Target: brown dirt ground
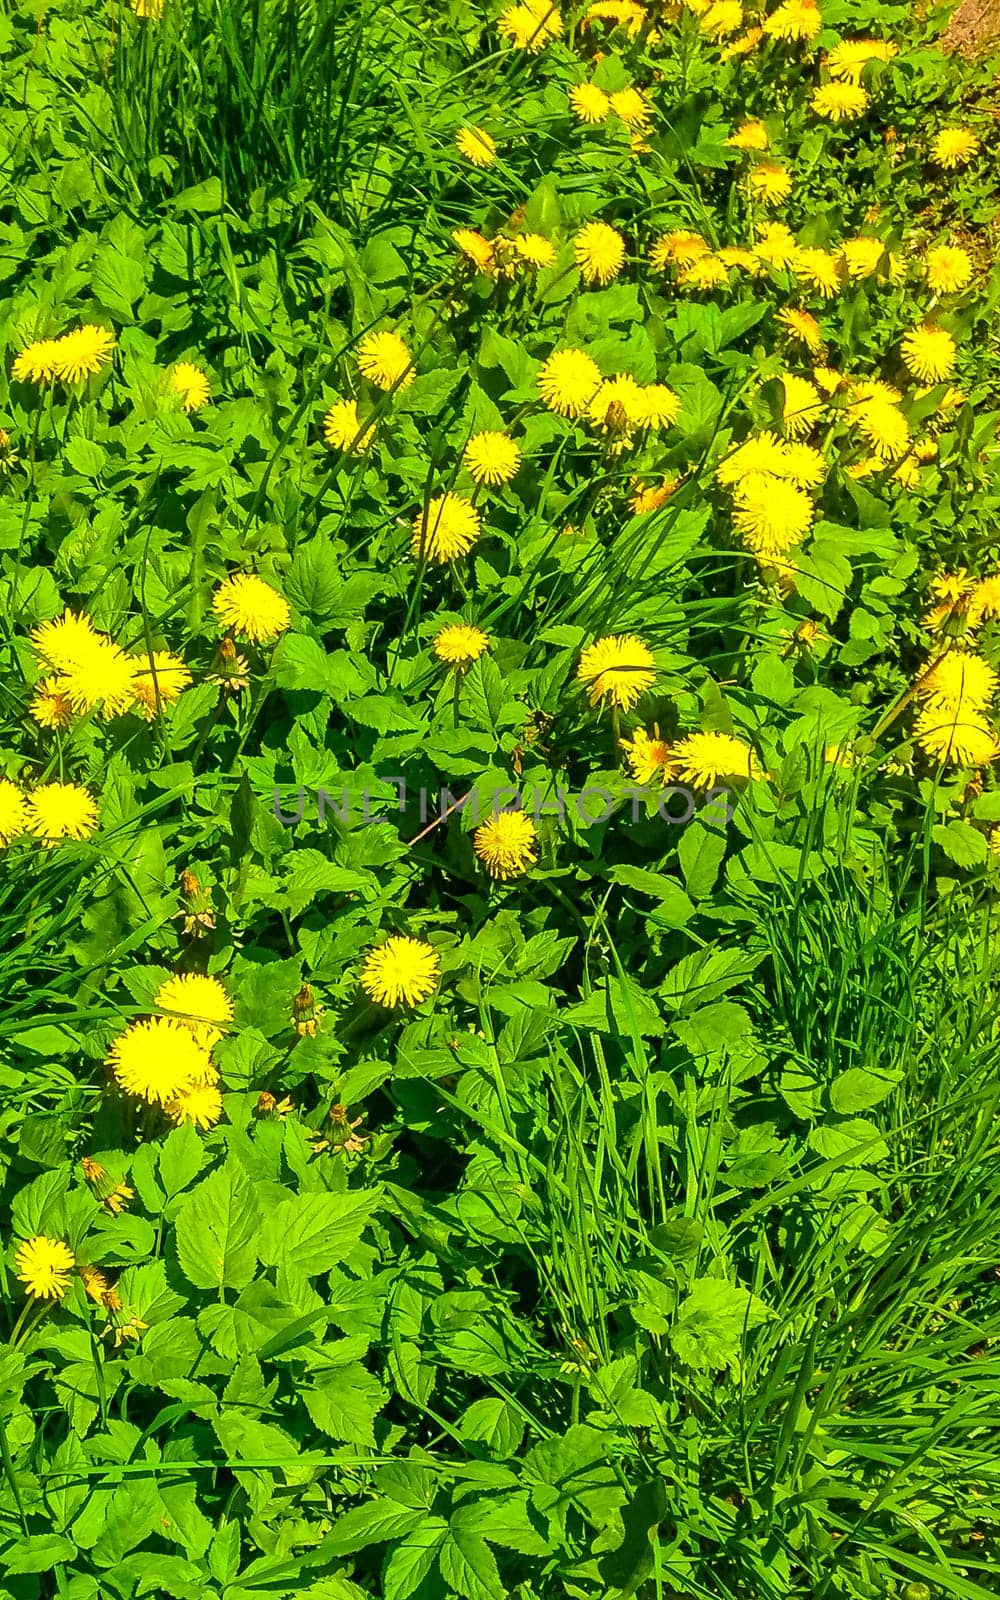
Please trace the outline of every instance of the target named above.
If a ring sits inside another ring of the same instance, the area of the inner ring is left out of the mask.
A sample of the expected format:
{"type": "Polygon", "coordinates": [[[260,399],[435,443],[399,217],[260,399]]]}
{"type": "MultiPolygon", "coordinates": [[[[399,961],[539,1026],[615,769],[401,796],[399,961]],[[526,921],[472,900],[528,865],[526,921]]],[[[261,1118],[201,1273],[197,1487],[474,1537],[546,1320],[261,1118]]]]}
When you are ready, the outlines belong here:
{"type": "Polygon", "coordinates": [[[966,57],[972,57],[983,54],[1000,44],[1000,0],[962,0],[950,20],[941,42],[945,48],[954,50],[966,57]]]}

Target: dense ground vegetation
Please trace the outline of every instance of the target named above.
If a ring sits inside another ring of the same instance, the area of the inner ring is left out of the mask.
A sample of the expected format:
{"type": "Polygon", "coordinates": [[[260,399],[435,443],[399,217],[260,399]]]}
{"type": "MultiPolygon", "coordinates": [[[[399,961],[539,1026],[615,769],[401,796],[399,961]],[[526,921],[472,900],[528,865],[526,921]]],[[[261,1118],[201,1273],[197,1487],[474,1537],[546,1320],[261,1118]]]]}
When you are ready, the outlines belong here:
{"type": "Polygon", "coordinates": [[[0,1593],[14,1600],[365,1600],[669,1600],[987,1600],[1000,1568],[1000,1170],[997,1132],[1000,592],[995,89],[989,69],[951,61],[934,45],[945,20],[887,0],[498,3],[344,0],[13,0],[0,17],[0,652],[0,1593]]]}

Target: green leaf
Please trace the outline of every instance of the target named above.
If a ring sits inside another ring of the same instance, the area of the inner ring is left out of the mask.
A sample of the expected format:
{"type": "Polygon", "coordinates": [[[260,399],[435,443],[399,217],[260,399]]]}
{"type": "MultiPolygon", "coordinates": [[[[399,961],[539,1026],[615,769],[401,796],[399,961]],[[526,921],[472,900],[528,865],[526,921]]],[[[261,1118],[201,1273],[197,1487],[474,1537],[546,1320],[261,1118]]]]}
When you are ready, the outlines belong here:
{"type": "Polygon", "coordinates": [[[830,1103],[833,1110],[839,1114],[849,1116],[878,1104],[891,1094],[899,1081],[899,1073],[881,1072],[858,1068],[850,1068],[843,1072],[830,1086],[830,1103]]]}
{"type": "Polygon", "coordinates": [[[102,446],[81,435],[75,435],[68,440],[64,448],[64,457],[73,470],[88,478],[97,478],[106,464],[107,455],[102,446]]]}
{"type": "Polygon", "coordinates": [[[51,1533],[30,1536],[20,1540],[7,1548],[4,1554],[4,1566],[9,1576],[48,1572],[60,1563],[73,1559],[77,1553],[77,1546],[66,1536],[51,1533]]]}
{"type": "Polygon", "coordinates": [[[982,865],[988,858],[988,849],[986,836],[972,825],[957,818],[943,825],[935,825],[932,829],[932,838],[953,863],[961,867],[969,868],[982,865]]]}
{"type": "Polygon", "coordinates": [[[387,1498],[380,1498],[350,1509],[338,1519],[323,1542],[323,1549],[333,1555],[349,1554],[373,1544],[404,1537],[423,1523],[426,1514],[423,1510],[405,1506],[387,1498]]]}
{"type": "Polygon", "coordinates": [[[693,901],[705,900],[712,895],[727,846],[726,834],[722,828],[710,825],[696,815],[684,828],[678,846],[678,855],[687,891],[693,901]]]}
{"type": "Polygon", "coordinates": [[[272,1221],[260,1243],[262,1259],[269,1264],[289,1266],[308,1277],[329,1270],[340,1262],[356,1246],[366,1225],[381,1205],[381,1191],[375,1189],[366,1191],[296,1195],[282,1202],[274,1211],[272,1221]]]}
{"type": "Polygon", "coordinates": [[[832,542],[818,540],[807,550],[797,550],[794,556],[795,588],[805,601],[824,616],[832,620],[836,618],[847,597],[852,578],[852,569],[848,560],[832,542]]]}
{"type": "Polygon", "coordinates": [[[159,1177],[168,1199],[184,1190],[200,1172],[206,1161],[206,1151],[202,1141],[192,1124],[185,1123],[170,1132],[159,1149],[158,1166],[159,1177]]]}
{"type": "Polygon", "coordinates": [[[767,1307],[746,1289],[715,1278],[697,1278],[691,1281],[688,1294],[679,1309],[678,1317],[670,1331],[670,1341],[676,1355],[690,1367],[711,1371],[736,1366],[746,1331],[758,1325],[771,1315],[767,1307]]]}
{"type": "Polygon", "coordinates": [[[257,1258],[256,1242],[260,1236],[261,1215],[249,1178],[238,1160],[231,1155],[224,1165],[199,1184],[178,1214],[176,1229],[176,1245],[180,1266],[191,1283],[200,1288],[244,1287],[252,1280],[257,1258]]]}
{"type": "Polygon", "coordinates": [[[449,1587],[468,1600],[503,1600],[506,1592],[501,1582],[494,1557],[478,1528],[478,1505],[462,1505],[451,1518],[448,1537],[442,1544],[439,1554],[441,1575],[449,1587]]]}
{"type": "Polygon", "coordinates": [[[662,926],[682,927],[694,913],[695,906],[676,880],[666,874],[626,865],[616,865],[611,870],[610,877],[612,881],[656,899],[655,921],[662,926]]]}
{"type": "Polygon", "coordinates": [[[664,1022],[654,1001],[633,979],[610,977],[599,982],[590,996],[580,1003],[568,1007],[562,1013],[563,1020],[574,1026],[607,1033],[613,1036],[627,1038],[636,1033],[645,1036],[660,1036],[664,1031],[664,1022]]]}
{"type": "Polygon", "coordinates": [[[355,1362],[337,1369],[324,1384],[303,1391],[303,1398],[310,1416],[317,1427],[336,1440],[370,1447],[374,1445],[374,1419],[385,1404],[388,1397],[379,1380],[359,1363],[355,1362]]]}
{"type": "Polygon", "coordinates": [[[406,1600],[419,1586],[434,1566],[439,1551],[448,1533],[448,1524],[440,1517],[424,1516],[420,1524],[392,1552],[383,1570],[382,1579],[383,1600],[406,1600]]]}

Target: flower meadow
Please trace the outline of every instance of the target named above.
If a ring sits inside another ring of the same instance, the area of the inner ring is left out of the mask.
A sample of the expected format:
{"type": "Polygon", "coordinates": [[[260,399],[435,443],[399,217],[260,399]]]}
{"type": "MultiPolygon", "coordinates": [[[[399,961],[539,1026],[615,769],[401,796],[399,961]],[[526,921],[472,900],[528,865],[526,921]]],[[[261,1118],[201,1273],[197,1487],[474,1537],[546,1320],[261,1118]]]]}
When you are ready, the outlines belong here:
{"type": "Polygon", "coordinates": [[[3,210],[0,220],[0,1595],[5,1600],[989,1600],[1000,1572],[1000,974],[1000,472],[995,69],[941,52],[946,16],[888,0],[495,0],[250,0],[12,0],[0,19],[3,210]]]}

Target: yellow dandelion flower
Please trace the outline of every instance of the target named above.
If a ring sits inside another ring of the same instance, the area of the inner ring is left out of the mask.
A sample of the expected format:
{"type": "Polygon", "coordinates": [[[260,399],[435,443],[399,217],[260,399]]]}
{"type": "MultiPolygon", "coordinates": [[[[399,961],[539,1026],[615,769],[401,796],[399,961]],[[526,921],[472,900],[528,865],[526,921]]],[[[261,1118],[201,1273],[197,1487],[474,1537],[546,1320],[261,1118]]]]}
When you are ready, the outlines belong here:
{"type": "Polygon", "coordinates": [[[984,710],[994,699],[1000,677],[994,668],[983,658],[973,653],[959,650],[950,650],[929,671],[925,670],[917,679],[917,693],[931,705],[941,710],[956,713],[961,717],[984,710]]]}
{"type": "Polygon", "coordinates": [[[163,1105],[196,1084],[211,1082],[215,1073],[208,1051],[184,1024],[163,1016],[134,1022],[111,1045],[108,1061],[117,1084],[125,1092],[153,1104],[163,1105]]]}
{"type": "Polygon", "coordinates": [[[865,67],[874,59],[885,63],[898,53],[898,47],[889,41],[866,39],[843,40],[823,58],[823,64],[831,77],[856,83],[860,81],[865,67]]]}
{"type": "Polygon", "coordinates": [[[377,387],[387,391],[397,388],[405,389],[414,379],[413,358],[408,346],[399,334],[393,331],[379,331],[366,334],[359,342],[357,349],[357,362],[360,372],[377,387]]]}
{"type": "Polygon", "coordinates": [[[761,261],[776,268],[781,269],[792,265],[800,252],[800,247],[786,224],[775,222],[767,225],[760,230],[754,252],[761,261]]]}
{"type": "Polygon", "coordinates": [[[969,128],[962,126],[940,130],[931,143],[931,157],[934,162],[947,170],[952,170],[965,165],[979,152],[981,142],[977,135],[969,128]]]}
{"type": "Polygon", "coordinates": [[[65,381],[72,382],[80,381],[94,374],[111,361],[115,345],[115,337],[102,326],[87,324],[64,335],[58,342],[58,352],[56,358],[56,375],[65,381]]]}
{"type": "Polygon", "coordinates": [[[28,818],[24,796],[15,784],[5,779],[0,781],[0,847],[5,847],[26,830],[28,818]]]}
{"type": "Polygon", "coordinates": [[[687,230],[675,230],[659,237],[654,243],[650,251],[650,263],[655,271],[664,272],[670,267],[687,267],[700,257],[710,253],[710,246],[700,234],[687,230]]]}
{"type": "Polygon", "coordinates": [[[785,41],[812,41],[822,29],[822,19],[820,11],[814,0],[785,0],[763,23],[763,32],[770,37],[785,41]]]}
{"type": "Polygon", "coordinates": [[[901,459],[908,451],[910,435],[907,420],[900,410],[890,402],[876,398],[851,408],[851,417],[878,457],[884,462],[901,459]]]}
{"type": "Polygon", "coordinates": [[[637,403],[637,421],[640,426],[655,429],[673,424],[682,410],[679,396],[666,385],[655,383],[641,386],[637,403]]]}
{"type": "Polygon", "coordinates": [[[521,462],[521,452],[517,444],[503,432],[486,430],[472,436],[466,446],[462,456],[465,466],[476,483],[494,486],[505,484],[511,481],[519,469],[521,462]]]}
{"type": "Polygon", "coordinates": [[[478,126],[464,126],[455,133],[455,144],[460,154],[474,166],[480,168],[491,165],[496,159],[497,147],[495,142],[488,132],[478,126]]]}
{"type": "Polygon", "coordinates": [[[94,799],[86,788],[77,784],[48,783],[37,788],[26,798],[27,827],[46,847],[66,838],[82,841],[93,833],[97,825],[97,809],[94,799]]]}
{"type": "Polygon", "coordinates": [[[717,254],[717,259],[727,268],[737,268],[753,276],[759,276],[762,270],[762,265],[755,252],[741,247],[722,247],[717,254]]]}
{"type": "Polygon", "coordinates": [[[636,636],[631,634],[605,636],[583,650],[577,668],[576,679],[588,689],[590,705],[595,706],[606,699],[619,709],[630,710],[656,681],[655,660],[648,646],[636,636]]]}
{"type": "Polygon", "coordinates": [[[736,32],[742,27],[744,18],[741,0],[715,0],[700,17],[699,26],[700,30],[711,38],[720,39],[736,32]]]}
{"type": "Polygon", "coordinates": [[[623,29],[632,37],[636,37],[647,20],[648,15],[644,7],[633,0],[595,0],[583,17],[583,27],[588,28],[597,20],[606,20],[623,29]]]}
{"type": "Polygon", "coordinates": [[[109,1286],[107,1278],[97,1267],[88,1264],[80,1266],[79,1271],[86,1295],[97,1304],[104,1306],[104,1295],[108,1292],[109,1286]]]}
{"type": "Polygon", "coordinates": [[[807,379],[788,373],[782,373],[779,377],[783,391],[782,423],[785,434],[792,439],[797,439],[810,432],[821,418],[823,403],[819,392],[807,379]]]}
{"type": "Polygon", "coordinates": [[[525,233],[516,236],[512,242],[517,253],[525,264],[536,269],[546,268],[552,265],[557,257],[554,245],[542,235],[535,233],[525,233]]]}
{"type": "Polygon", "coordinates": [[[859,236],[844,241],[840,248],[840,254],[849,275],[853,279],[861,279],[869,277],[878,272],[886,256],[886,248],[883,240],[870,236],[859,236]]]}
{"type": "Polygon", "coordinates": [[[969,606],[970,621],[974,619],[976,626],[980,620],[1000,617],[1000,575],[988,575],[975,583],[971,590],[969,606]]]}
{"type": "Polygon", "coordinates": [[[799,544],[812,525],[814,505],[802,488],[788,481],[760,473],[746,479],[737,487],[733,521],[745,545],[757,558],[764,559],[782,556],[799,544]]]}
{"type": "Polygon", "coordinates": [[[620,272],[625,260],[625,242],[621,234],[604,222],[596,221],[587,224],[576,233],[574,240],[574,253],[577,265],[585,282],[604,285],[613,280],[620,272]]]}
{"type": "Polygon", "coordinates": [[[151,654],[136,654],[133,658],[138,668],[132,683],[135,710],[149,722],[155,717],[158,707],[173,704],[191,681],[191,673],[182,659],[168,651],[156,650],[151,654]]]}
{"type": "Polygon", "coordinates": [[[41,727],[62,730],[69,726],[73,718],[73,709],[64,688],[64,681],[61,677],[45,677],[37,686],[29,707],[30,715],[41,727]]]}
{"type": "Polygon", "coordinates": [[[223,1109],[221,1092],[217,1085],[210,1083],[195,1084],[179,1093],[164,1104],[164,1111],[167,1117],[178,1126],[184,1123],[190,1123],[195,1127],[207,1130],[219,1122],[223,1109]]]}
{"type": "Polygon", "coordinates": [[[118,716],[130,709],[134,701],[136,677],[140,669],[136,659],[128,655],[109,639],[97,635],[89,647],[81,650],[76,661],[63,671],[60,686],[75,713],[82,714],[99,708],[105,717],[118,716]]]}
{"type": "Polygon", "coordinates": [[[573,86],[569,92],[569,99],[573,112],[580,121],[589,124],[597,124],[605,121],[611,112],[611,102],[609,96],[593,83],[582,83],[573,86]]]}
{"type": "Polygon", "coordinates": [[[36,1235],[20,1244],[15,1254],[16,1276],[23,1283],[28,1294],[37,1299],[62,1299],[69,1286],[71,1272],[75,1265],[75,1257],[66,1242],[43,1235],[36,1235]]]}
{"type": "Polygon", "coordinates": [[[678,286],[686,289],[701,290],[711,290],[729,283],[729,273],[725,262],[720,255],[711,254],[701,256],[690,265],[681,269],[677,277],[678,286]]]}
{"type": "Polygon", "coordinates": [[[785,465],[788,446],[773,433],[765,431],[744,441],[730,452],[716,467],[716,477],[719,483],[729,486],[761,473],[779,477],[785,477],[785,465]]]}
{"type": "Polygon", "coordinates": [[[988,764],[1000,754],[1000,743],[995,729],[983,718],[970,713],[963,716],[928,704],[918,715],[914,724],[914,739],[924,753],[941,763],[963,766],[979,766],[988,764]]]}
{"type": "Polygon", "coordinates": [[[504,880],[523,874],[537,861],[537,831],[533,822],[523,811],[497,812],[476,828],[473,838],[473,851],[492,877],[504,880]]]}
{"type": "Polygon", "coordinates": [[[424,556],[432,563],[443,564],[468,553],[480,536],[482,524],[479,513],[467,498],[449,491],[432,499],[424,512],[419,513],[413,521],[411,551],[415,559],[424,556]]]}
{"type": "Polygon", "coordinates": [[[12,364],[12,376],[15,380],[32,382],[37,384],[50,381],[56,376],[61,355],[60,341],[56,339],[35,340],[20,351],[12,364]]]}
{"type": "Polygon", "coordinates": [[[805,443],[788,441],[785,446],[782,469],[780,476],[801,486],[814,487],[822,483],[827,475],[828,465],[821,451],[805,443]]]}
{"type": "Polygon", "coordinates": [[[776,317],[791,338],[806,346],[809,351],[815,354],[823,349],[823,338],[819,324],[809,312],[790,307],[779,311],[776,317]]]}
{"type": "Polygon", "coordinates": [[[959,246],[941,245],[929,250],[925,258],[924,269],[929,286],[935,294],[948,294],[958,292],[967,287],[972,278],[973,268],[971,256],[959,246]]]}
{"type": "Polygon", "coordinates": [[[155,21],[160,19],[163,12],[165,0],[130,0],[131,8],[138,19],[155,21]]]}
{"type": "Polygon", "coordinates": [[[169,376],[169,387],[180,399],[183,410],[188,414],[203,408],[210,398],[210,383],[204,372],[195,364],[188,362],[178,362],[171,368],[169,376]]]}
{"type": "Polygon", "coordinates": [[[791,195],[792,185],[791,176],[787,169],[779,164],[767,162],[755,165],[749,172],[748,181],[751,193],[767,205],[777,205],[782,203],[791,195]]]}
{"type": "Polygon", "coordinates": [[[761,152],[769,147],[769,137],[764,123],[758,120],[749,120],[742,123],[725,141],[728,147],[739,150],[761,152]]]}
{"type": "Polygon", "coordinates": [[[633,779],[643,787],[657,783],[664,786],[673,773],[675,764],[672,750],[668,743],[660,738],[656,729],[652,739],[642,727],[636,729],[631,740],[623,739],[621,745],[633,779]]]}
{"type": "Polygon", "coordinates": [[[913,376],[928,383],[938,383],[952,371],[955,365],[956,351],[954,339],[945,329],[929,324],[925,324],[910,331],[903,339],[901,348],[904,362],[913,376]]]}
{"type": "Polygon", "coordinates": [[[447,665],[460,669],[467,667],[479,659],[489,647],[489,636],[479,628],[466,624],[448,624],[436,634],[433,641],[433,650],[438,659],[447,665]]]}
{"type": "Polygon", "coordinates": [[[837,257],[818,247],[801,247],[797,251],[791,266],[797,278],[804,281],[824,299],[831,298],[837,294],[841,286],[837,257]]]}
{"type": "Polygon", "coordinates": [[[368,449],[375,435],[375,426],[364,427],[360,418],[357,402],[352,399],[343,399],[335,402],[326,413],[323,422],[323,435],[326,442],[332,449],[362,453],[368,449]]]}
{"type": "Polygon", "coordinates": [[[831,82],[819,87],[813,92],[810,102],[813,111],[819,116],[832,121],[848,120],[861,116],[870,104],[869,95],[861,85],[848,82],[831,82]]]}
{"type": "Polygon", "coordinates": [[[712,789],[722,780],[744,780],[763,775],[751,745],[735,736],[719,732],[696,732],[680,740],[673,748],[673,755],[679,780],[699,789],[712,789]]]}
{"type": "Polygon", "coordinates": [[[537,381],[543,403],[551,410],[562,416],[577,417],[588,409],[601,383],[601,373],[595,361],[587,354],[574,348],[553,351],[538,370],[537,381]]]}
{"type": "Polygon", "coordinates": [[[724,61],[750,54],[756,47],[763,36],[763,30],[757,26],[748,30],[723,48],[721,54],[724,61]]]}
{"type": "Polygon", "coordinates": [[[404,936],[392,936],[384,943],[369,951],[363,964],[360,977],[361,987],[372,1001],[386,1008],[417,1005],[427,999],[435,989],[440,973],[440,960],[434,948],[425,942],[404,936]]]}
{"type": "Polygon", "coordinates": [[[64,673],[88,658],[101,637],[93,628],[89,618],[82,614],[74,614],[67,608],[62,617],[42,623],[33,629],[30,636],[33,649],[55,672],[64,673]]]}
{"type": "Polygon", "coordinates": [[[286,630],[290,622],[291,612],[288,602],[269,585],[256,575],[239,573],[222,581],[212,598],[212,607],[221,628],[227,632],[233,631],[257,643],[271,642],[286,630]]]}
{"type": "Polygon", "coordinates": [[[482,273],[489,274],[494,267],[494,251],[492,243],[476,230],[468,229],[457,229],[452,231],[451,237],[463,255],[482,273]]]}
{"type": "Polygon", "coordinates": [[[628,127],[646,128],[652,117],[652,109],[645,95],[635,87],[631,86],[609,95],[612,112],[628,127]]]}
{"type": "Polygon", "coordinates": [[[154,1004],[158,1009],[167,1013],[189,1030],[197,1042],[206,1050],[210,1050],[224,1035],[226,1027],[232,1022],[234,1013],[232,1000],[221,982],[215,977],[193,973],[173,975],[160,985],[154,997],[154,1004]]]}
{"type": "Polygon", "coordinates": [[[563,26],[561,12],[547,0],[523,0],[523,2],[507,8],[498,19],[498,31],[517,48],[536,54],[552,38],[558,36],[563,26]]]}
{"type": "Polygon", "coordinates": [[[630,509],[637,515],[647,514],[660,508],[670,499],[680,485],[681,479],[666,477],[656,484],[643,487],[638,479],[632,479],[633,492],[629,500],[630,509]]]}
{"type": "Polygon", "coordinates": [[[830,397],[847,386],[849,382],[847,376],[834,368],[820,365],[813,369],[813,380],[820,389],[830,397]]]}

